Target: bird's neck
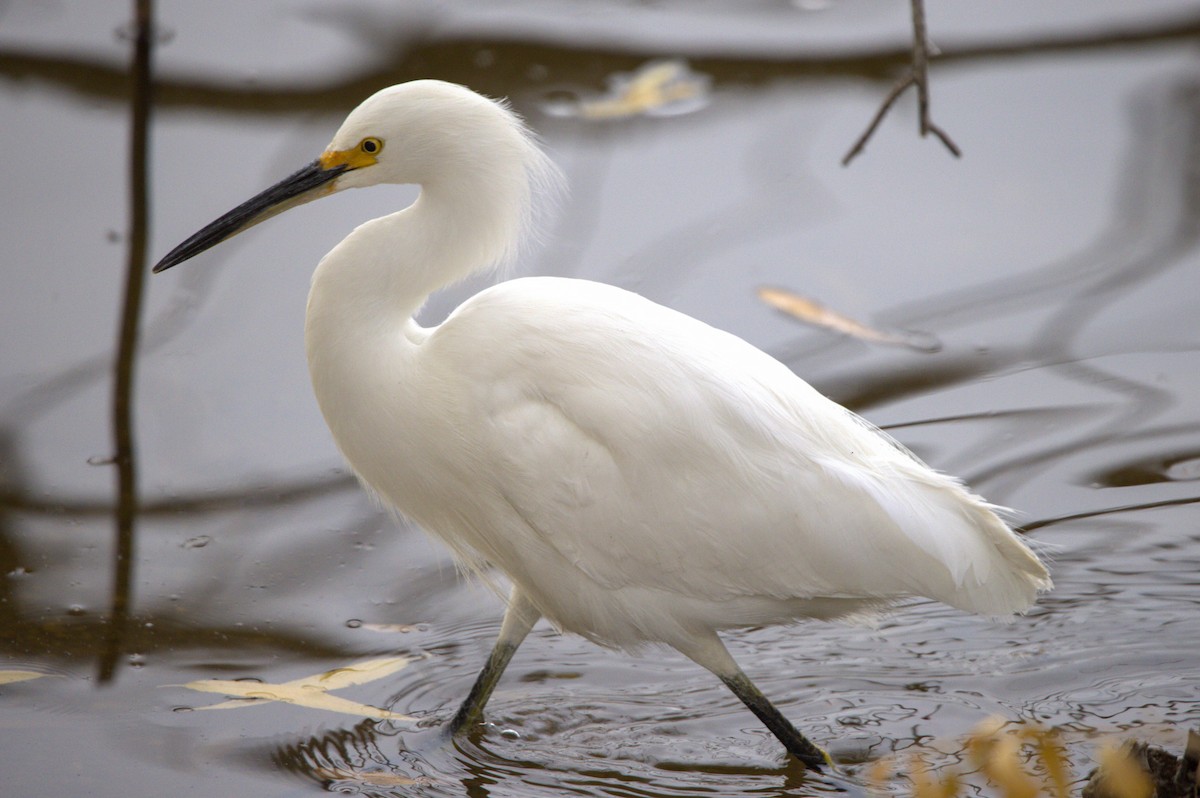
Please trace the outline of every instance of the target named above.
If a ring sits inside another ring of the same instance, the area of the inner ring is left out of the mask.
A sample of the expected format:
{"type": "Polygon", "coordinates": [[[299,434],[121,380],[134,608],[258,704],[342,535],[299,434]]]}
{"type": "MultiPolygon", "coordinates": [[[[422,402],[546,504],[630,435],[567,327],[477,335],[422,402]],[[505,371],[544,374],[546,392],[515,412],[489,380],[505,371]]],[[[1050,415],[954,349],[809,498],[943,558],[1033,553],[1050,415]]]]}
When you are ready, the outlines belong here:
{"type": "Polygon", "coordinates": [[[488,181],[487,175],[467,174],[450,174],[435,184],[424,186],[416,202],[410,208],[361,224],[322,260],[314,275],[309,298],[308,323],[318,328],[337,327],[344,336],[347,326],[360,326],[366,331],[381,325],[393,331],[411,319],[432,293],[508,257],[521,234],[529,203],[529,186],[523,175],[504,176],[508,179],[488,181]]]}
{"type": "MultiPolygon", "coordinates": [[[[431,331],[420,328],[412,318],[431,293],[507,256],[521,231],[528,203],[527,181],[498,181],[514,187],[505,195],[473,188],[465,179],[424,187],[418,200],[408,208],[363,224],[324,257],[314,274],[307,308],[305,333],[308,362],[317,397],[327,418],[368,415],[371,408],[333,408],[366,391],[346,391],[344,386],[363,386],[381,379],[394,385],[409,378],[421,343],[431,331]]],[[[495,181],[479,181],[475,185],[495,185],[495,181]]]]}

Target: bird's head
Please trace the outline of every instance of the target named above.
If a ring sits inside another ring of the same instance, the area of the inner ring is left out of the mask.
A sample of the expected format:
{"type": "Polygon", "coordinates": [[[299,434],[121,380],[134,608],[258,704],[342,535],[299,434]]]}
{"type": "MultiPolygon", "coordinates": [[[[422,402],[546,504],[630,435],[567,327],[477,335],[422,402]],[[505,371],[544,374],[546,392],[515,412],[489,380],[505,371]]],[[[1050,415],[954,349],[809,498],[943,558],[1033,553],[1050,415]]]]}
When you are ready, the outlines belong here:
{"type": "Polygon", "coordinates": [[[162,272],[283,211],[345,189],[387,183],[415,183],[425,185],[437,175],[444,183],[468,172],[520,168],[521,176],[507,174],[504,178],[524,183],[526,166],[541,157],[520,121],[502,105],[458,85],[432,80],[419,80],[393,86],[375,93],[351,112],[323,153],[311,163],[215,220],[168,253],[153,269],[162,272]]]}

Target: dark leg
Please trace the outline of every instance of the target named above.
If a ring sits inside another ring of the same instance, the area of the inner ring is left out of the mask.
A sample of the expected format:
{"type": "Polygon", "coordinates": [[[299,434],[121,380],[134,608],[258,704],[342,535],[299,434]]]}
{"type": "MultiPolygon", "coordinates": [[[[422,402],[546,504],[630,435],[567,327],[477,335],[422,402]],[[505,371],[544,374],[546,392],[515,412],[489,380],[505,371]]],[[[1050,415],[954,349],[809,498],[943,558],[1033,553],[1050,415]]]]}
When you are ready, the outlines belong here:
{"type": "Polygon", "coordinates": [[[497,641],[488,659],[467,696],[450,724],[450,733],[455,735],[478,724],[482,720],[484,707],[514,653],[541,615],[514,586],[497,641]]]}
{"type": "Polygon", "coordinates": [[[692,641],[685,646],[678,647],[681,652],[716,675],[764,724],[789,752],[807,767],[819,771],[832,765],[828,754],[809,740],[784,717],[736,664],[716,634],[712,633],[707,637],[692,641]]]}
{"type": "Polygon", "coordinates": [[[731,676],[717,674],[722,681],[760,720],[785,747],[793,755],[807,767],[819,771],[830,764],[827,753],[808,739],[792,725],[741,670],[731,676]]]}

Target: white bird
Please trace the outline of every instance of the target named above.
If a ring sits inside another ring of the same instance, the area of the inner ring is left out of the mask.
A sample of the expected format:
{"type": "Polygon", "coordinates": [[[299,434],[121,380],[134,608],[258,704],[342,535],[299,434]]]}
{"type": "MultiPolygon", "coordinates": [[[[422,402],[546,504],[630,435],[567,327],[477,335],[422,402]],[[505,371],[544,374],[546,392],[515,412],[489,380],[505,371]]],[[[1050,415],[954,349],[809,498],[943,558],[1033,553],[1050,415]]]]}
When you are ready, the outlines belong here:
{"type": "Polygon", "coordinates": [[[319,159],[204,228],[163,258],[153,270],[161,272],[284,209],[345,189],[383,183],[421,186],[412,206],[362,224],[322,259],[313,277],[306,318],[306,352],[316,397],[337,445],[360,479],[387,503],[447,544],[467,572],[498,568],[513,585],[496,646],[450,727],[454,732],[474,727],[511,656],[539,617],[604,646],[633,650],[647,643],[669,645],[717,675],[798,759],[819,770],[829,759],[776,710],[735,663],[717,634],[723,629],[858,615],[910,597],[928,597],[969,612],[1000,616],[1026,610],[1051,583],[1043,564],[985,502],[743,340],[622,289],[584,280],[535,277],[502,282],[473,296],[436,327],[422,327],[412,318],[432,292],[511,257],[528,229],[538,189],[557,174],[522,121],[504,105],[444,81],[420,80],[382,89],[353,110],[319,159]]]}

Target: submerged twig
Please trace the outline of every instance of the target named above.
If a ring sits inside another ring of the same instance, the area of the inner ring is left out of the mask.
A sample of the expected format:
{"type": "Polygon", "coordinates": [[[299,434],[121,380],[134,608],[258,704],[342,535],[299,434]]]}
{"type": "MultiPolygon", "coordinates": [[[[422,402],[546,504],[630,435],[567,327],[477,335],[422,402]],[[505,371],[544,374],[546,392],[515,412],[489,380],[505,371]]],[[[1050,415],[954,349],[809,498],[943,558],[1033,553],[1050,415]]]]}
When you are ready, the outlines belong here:
{"type": "Polygon", "coordinates": [[[918,100],[919,131],[922,138],[932,132],[955,157],[961,157],[961,151],[947,133],[932,121],[929,105],[928,69],[929,53],[923,0],[911,0],[913,31],[912,63],[908,72],[890,91],[866,129],[843,158],[841,164],[846,165],[865,149],[866,144],[901,94],[911,86],[915,86],[918,100]]]}

